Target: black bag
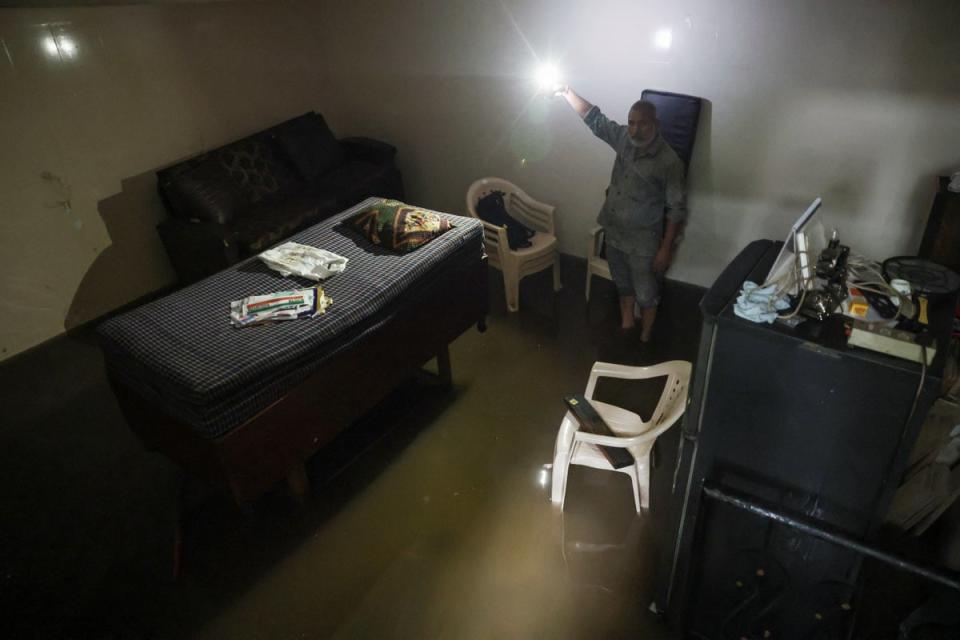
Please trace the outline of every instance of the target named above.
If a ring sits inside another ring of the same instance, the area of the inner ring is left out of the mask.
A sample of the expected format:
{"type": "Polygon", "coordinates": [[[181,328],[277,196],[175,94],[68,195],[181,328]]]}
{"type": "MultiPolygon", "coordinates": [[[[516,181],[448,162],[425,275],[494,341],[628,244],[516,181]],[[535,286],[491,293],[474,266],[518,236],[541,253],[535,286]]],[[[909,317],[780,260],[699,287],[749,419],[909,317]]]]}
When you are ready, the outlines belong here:
{"type": "Polygon", "coordinates": [[[506,226],[508,243],[510,249],[526,248],[531,246],[530,240],[536,232],[511,216],[507,211],[504,200],[504,193],[500,191],[494,191],[479,200],[476,206],[477,213],[482,220],[496,226],[506,226]]]}

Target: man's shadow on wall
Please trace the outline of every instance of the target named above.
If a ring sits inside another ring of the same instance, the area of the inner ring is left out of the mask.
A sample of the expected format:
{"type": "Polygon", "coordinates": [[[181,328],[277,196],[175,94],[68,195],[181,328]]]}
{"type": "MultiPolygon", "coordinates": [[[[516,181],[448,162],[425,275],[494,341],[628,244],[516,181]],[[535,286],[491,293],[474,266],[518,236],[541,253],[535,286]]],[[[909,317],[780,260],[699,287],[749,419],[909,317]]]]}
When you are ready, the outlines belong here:
{"type": "MultiPolygon", "coordinates": [[[[949,176],[954,172],[955,168],[943,165],[933,175],[925,174],[917,177],[914,187],[911,192],[911,206],[907,217],[911,234],[908,238],[906,246],[910,255],[914,250],[919,254],[921,244],[926,231],[935,198],[940,188],[940,177],[949,176]]],[[[935,230],[932,237],[937,237],[935,230]]]]}
{"type": "Polygon", "coordinates": [[[709,237],[709,241],[699,244],[697,256],[687,255],[686,259],[698,264],[725,264],[729,257],[736,254],[739,249],[732,234],[717,233],[713,230],[714,220],[710,212],[703,209],[703,205],[708,204],[719,195],[726,197],[743,197],[743,194],[717,194],[718,187],[714,178],[715,162],[712,146],[713,102],[706,98],[701,98],[701,107],[694,144],[689,165],[687,169],[686,183],[691,217],[689,224],[696,225],[691,234],[709,237]]]}
{"type": "Polygon", "coordinates": [[[65,330],[70,330],[99,318],[120,308],[169,290],[177,281],[155,226],[167,216],[156,189],[157,179],[154,169],[121,181],[121,191],[98,202],[98,211],[108,232],[110,244],[99,253],[84,275],[77,289],[64,322],[65,330]]]}

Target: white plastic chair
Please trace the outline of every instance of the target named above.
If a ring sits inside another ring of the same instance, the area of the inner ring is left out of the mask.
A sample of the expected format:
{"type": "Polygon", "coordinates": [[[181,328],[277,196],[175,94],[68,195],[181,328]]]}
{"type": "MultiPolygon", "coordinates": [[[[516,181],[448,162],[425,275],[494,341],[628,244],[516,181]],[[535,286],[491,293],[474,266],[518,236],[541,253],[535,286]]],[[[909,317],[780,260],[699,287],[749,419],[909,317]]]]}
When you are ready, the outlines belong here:
{"type": "Polygon", "coordinates": [[[551,500],[563,508],[570,464],[574,464],[625,473],[631,478],[636,511],[649,508],[650,456],[655,440],[680,419],[686,408],[688,388],[692,363],[684,361],[670,361],[647,367],[633,367],[597,361],[592,367],[584,395],[617,436],[607,436],[588,433],[580,430],[578,420],[568,412],[563,419],[556,441],[552,472],[553,479],[551,500]],[[597,380],[601,377],[609,377],[636,380],[650,379],[664,376],[668,377],[663,392],[649,421],[645,421],[636,413],[593,399],[597,380]],[[626,448],[636,460],[633,465],[620,469],[614,469],[597,445],[626,448]]]}
{"type": "Polygon", "coordinates": [[[600,256],[601,249],[604,241],[604,228],[597,226],[590,231],[590,242],[587,253],[587,268],[585,298],[589,303],[592,276],[596,275],[612,281],[612,277],[607,260],[600,256]]]}
{"type": "Polygon", "coordinates": [[[536,200],[508,181],[494,177],[487,177],[476,181],[469,187],[466,197],[467,207],[470,215],[479,219],[476,209],[477,201],[493,191],[503,191],[507,213],[536,232],[530,240],[530,247],[511,250],[508,245],[506,228],[484,222],[484,242],[489,261],[492,266],[502,271],[504,282],[506,303],[509,311],[514,312],[519,309],[519,281],[528,275],[553,267],[553,291],[561,290],[559,253],[557,247],[554,219],[555,207],[536,200]]]}

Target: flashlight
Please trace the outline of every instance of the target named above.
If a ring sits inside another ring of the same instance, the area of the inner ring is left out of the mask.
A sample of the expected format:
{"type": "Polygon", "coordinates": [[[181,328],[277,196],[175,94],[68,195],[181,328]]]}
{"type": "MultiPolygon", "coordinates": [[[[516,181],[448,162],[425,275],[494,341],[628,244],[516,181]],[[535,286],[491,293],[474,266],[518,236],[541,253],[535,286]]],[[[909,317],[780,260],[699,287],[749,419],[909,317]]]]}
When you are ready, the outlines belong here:
{"type": "Polygon", "coordinates": [[[555,65],[551,63],[544,63],[538,67],[535,74],[535,78],[539,91],[546,92],[553,90],[561,83],[561,76],[559,71],[555,65]]]}

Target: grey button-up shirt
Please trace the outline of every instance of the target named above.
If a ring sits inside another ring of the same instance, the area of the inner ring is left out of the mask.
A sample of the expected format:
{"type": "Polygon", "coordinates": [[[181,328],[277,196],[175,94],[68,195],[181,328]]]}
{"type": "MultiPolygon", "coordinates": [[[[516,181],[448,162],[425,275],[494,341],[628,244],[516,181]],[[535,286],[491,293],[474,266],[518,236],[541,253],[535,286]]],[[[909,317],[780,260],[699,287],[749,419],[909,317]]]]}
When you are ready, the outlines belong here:
{"type": "Polygon", "coordinates": [[[659,248],[663,235],[664,218],[679,223],[685,219],[686,213],[683,163],[671,147],[662,138],[659,133],[651,143],[643,147],[636,146],[630,138],[627,127],[608,118],[594,105],[583,120],[594,134],[613,148],[617,153],[605,201],[596,221],[605,229],[607,242],[622,251],[652,257],[659,248]]]}

